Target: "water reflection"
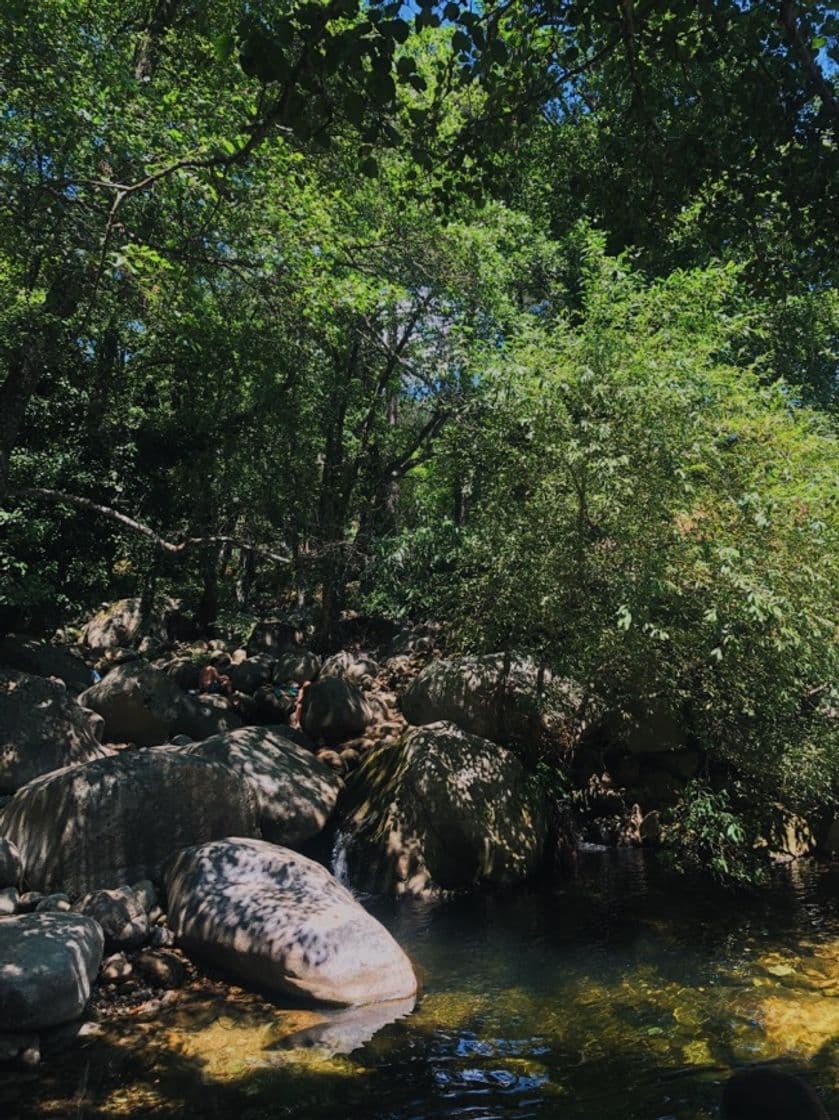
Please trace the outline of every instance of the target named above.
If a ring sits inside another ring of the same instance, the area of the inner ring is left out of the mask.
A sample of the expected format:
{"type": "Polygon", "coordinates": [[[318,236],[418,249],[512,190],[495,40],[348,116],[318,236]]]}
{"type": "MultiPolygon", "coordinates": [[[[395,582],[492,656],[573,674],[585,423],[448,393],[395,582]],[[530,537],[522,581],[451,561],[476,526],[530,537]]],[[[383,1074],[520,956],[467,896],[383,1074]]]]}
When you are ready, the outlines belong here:
{"type": "Polygon", "coordinates": [[[531,890],[437,902],[367,902],[417,961],[425,987],[416,1009],[395,1006],[326,1013],[279,1008],[244,993],[215,1000],[189,996],[152,1024],[125,1023],[89,1045],[80,1057],[89,1069],[79,1108],[79,1052],[44,1068],[27,1104],[17,1088],[13,1115],[166,1116],[260,1120],[276,1116],[400,1120],[559,1118],[569,1120],[709,1120],[716,1116],[721,1083],[734,1067],[767,1059],[808,1077],[835,1112],[839,1105],[839,869],[797,864],[779,869],[771,892],[736,898],[702,884],[675,879],[653,859],[641,852],[589,851],[581,853],[578,878],[553,892],[531,890]]]}

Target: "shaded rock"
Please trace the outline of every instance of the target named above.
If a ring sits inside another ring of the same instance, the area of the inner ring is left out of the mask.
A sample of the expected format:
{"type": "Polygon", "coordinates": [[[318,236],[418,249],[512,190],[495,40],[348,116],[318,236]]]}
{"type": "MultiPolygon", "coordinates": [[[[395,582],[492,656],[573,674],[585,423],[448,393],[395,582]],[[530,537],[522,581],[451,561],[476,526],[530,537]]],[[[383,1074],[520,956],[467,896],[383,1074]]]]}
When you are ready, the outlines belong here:
{"type": "Polygon", "coordinates": [[[89,712],[72,698],[60,684],[47,679],[11,670],[0,670],[0,792],[13,792],[34,778],[63,767],[104,757],[108,753],[95,738],[89,712]]]}
{"type": "Polygon", "coordinates": [[[146,913],[149,914],[158,907],[158,896],[154,885],[149,879],[144,879],[132,885],[131,890],[146,913]]]}
{"type": "Polygon", "coordinates": [[[133,976],[133,967],[123,952],[118,952],[103,960],[100,973],[100,977],[103,982],[121,984],[133,976]]]}
{"type": "Polygon", "coordinates": [[[834,817],[831,821],[826,824],[822,830],[819,842],[819,846],[826,854],[833,855],[839,854],[839,817],[834,817]]]}
{"type": "Polygon", "coordinates": [[[410,685],[402,699],[402,710],[409,722],[420,726],[442,721],[452,722],[469,733],[497,742],[528,745],[547,737],[554,741],[572,743],[582,725],[583,694],[573,682],[556,679],[547,670],[540,675],[537,663],[528,659],[514,658],[505,674],[503,654],[431,661],[410,685]]]}
{"type": "Polygon", "coordinates": [[[332,750],[324,749],[317,752],[317,758],[319,762],[333,771],[338,774],[343,774],[345,770],[344,763],[341,754],[332,750]]]}
{"type": "Polygon", "coordinates": [[[189,735],[189,730],[177,726],[185,697],[179,688],[164,674],[141,659],[114,667],[101,681],[82,693],[80,702],[100,714],[105,720],[105,738],[115,742],[133,742],[140,746],[150,746],[168,741],[173,733],[182,729],[189,735]]]}
{"type": "Polygon", "coordinates": [[[324,661],[320,671],[320,677],[339,677],[358,687],[366,689],[371,688],[375,678],[379,672],[379,667],[375,660],[368,654],[348,651],[340,651],[324,661]]]}
{"type": "Polygon", "coordinates": [[[304,731],[315,741],[322,739],[332,745],[362,734],[369,720],[369,710],[363,695],[358,688],[339,677],[321,677],[312,683],[306,691],[303,704],[301,724],[304,731]]]}
{"type": "Polygon", "coordinates": [[[184,695],[179,698],[179,713],[174,726],[177,731],[193,740],[197,741],[241,727],[243,722],[240,714],[233,706],[232,699],[218,694],[204,694],[196,696],[184,695]]]}
{"type": "Polygon", "coordinates": [[[8,887],[0,890],[0,917],[4,917],[13,915],[17,912],[19,904],[19,895],[17,889],[13,887],[8,887]]]}
{"type": "Polygon", "coordinates": [[[16,846],[8,839],[0,836],[0,888],[16,886],[20,883],[22,870],[20,854],[16,846]]]}
{"type": "Polygon", "coordinates": [[[174,953],[163,950],[148,950],[139,954],[134,963],[137,972],[152,986],[165,989],[176,989],[182,987],[185,981],[186,976],[185,967],[174,953]]]}
{"type": "Polygon", "coordinates": [[[142,598],[129,598],[120,600],[106,606],[89,621],[84,629],[83,640],[87,646],[95,650],[105,650],[117,647],[129,647],[144,637],[150,637],[161,643],[187,636],[191,628],[188,622],[182,615],[177,601],[167,597],[161,597],[145,611],[142,598]]]}
{"type": "Polygon", "coordinates": [[[262,836],[275,843],[295,846],[319,834],[333,813],[342,784],[331,770],[325,766],[310,752],[267,728],[249,727],[211,738],[186,748],[188,754],[228,766],[253,790],[257,803],[262,836]]]}
{"type": "Polygon", "coordinates": [[[684,782],[664,769],[651,768],[642,771],[641,777],[631,792],[631,799],[639,802],[645,812],[654,809],[667,809],[672,808],[678,803],[684,788],[684,782]]]}
{"type": "Polygon", "coordinates": [[[254,695],[255,717],[258,722],[268,724],[278,724],[289,718],[295,708],[295,697],[279,686],[268,684],[257,689],[254,695]]]}
{"type": "Polygon", "coordinates": [[[0,834],[5,833],[19,848],[29,885],[46,892],[62,886],[74,895],[148,878],[159,881],[165,858],[181,847],[228,835],[259,836],[256,802],[249,787],[228,768],[173,749],[125,753],[43,777],[20,790],[0,812],[0,834]]]}
{"type": "Polygon", "coordinates": [[[681,752],[686,748],[686,732],[681,718],[662,701],[640,709],[631,715],[626,715],[619,726],[615,726],[612,733],[621,738],[631,753],[643,755],[650,754],[681,752]]]}
{"type": "Polygon", "coordinates": [[[656,766],[685,781],[696,776],[699,770],[701,758],[699,751],[687,749],[656,753],[655,758],[656,766]]]}
{"type": "Polygon", "coordinates": [[[90,686],[93,680],[91,671],[82,659],[67,651],[35,639],[15,636],[8,636],[0,640],[0,666],[43,677],[55,677],[63,681],[70,693],[75,695],[90,686]]]}
{"type": "Polygon", "coordinates": [[[84,896],[74,907],[76,911],[96,920],[102,928],[105,938],[105,947],[107,951],[128,950],[141,946],[147,939],[149,931],[148,918],[140,900],[127,885],[118,888],[98,890],[84,896]]]}
{"type": "Polygon", "coordinates": [[[162,671],[180,688],[185,691],[191,690],[197,690],[199,682],[199,676],[202,665],[202,661],[196,659],[180,657],[169,661],[162,666],[162,671]]]}
{"type": "Polygon", "coordinates": [[[37,1034],[16,1033],[14,1034],[0,1033],[0,1063],[7,1064],[11,1063],[26,1066],[34,1066],[40,1062],[40,1041],[37,1034]]]}
{"type": "Polygon", "coordinates": [[[772,855],[783,860],[790,860],[800,858],[813,852],[816,847],[816,838],[808,821],[778,802],[769,807],[770,825],[767,836],[758,841],[759,846],[767,847],[772,855]]]}
{"type": "Polygon", "coordinates": [[[258,688],[271,682],[274,670],[274,660],[264,655],[257,655],[237,664],[231,664],[224,669],[225,674],[229,676],[234,690],[249,694],[253,694],[258,688]]]}
{"type": "Polygon", "coordinates": [[[321,661],[318,655],[308,650],[284,652],[277,657],[274,670],[274,682],[281,684],[287,682],[291,682],[299,684],[314,680],[320,672],[321,661]]]}
{"type": "Polygon", "coordinates": [[[18,901],[18,912],[23,913],[34,912],[38,904],[45,897],[41,892],[33,891],[27,891],[20,895],[18,901]]]}
{"type": "Polygon", "coordinates": [[[97,923],[92,919],[76,914],[30,914],[0,921],[0,1031],[24,1031],[37,1030],[72,1020],[81,1014],[90,994],[91,984],[98,971],[103,952],[103,934],[97,923]]]}
{"type": "Polygon", "coordinates": [[[482,884],[507,884],[525,879],[540,866],[547,838],[548,822],[544,796],[515,754],[488,741],[469,734],[449,723],[438,723],[408,732],[397,747],[372,750],[349,780],[341,806],[348,873],[353,886],[375,892],[422,894],[436,887],[446,889],[470,888],[482,884]]]}
{"type": "Polygon", "coordinates": [[[167,876],[169,919],[184,949],[223,969],[246,984],[324,1004],[351,1005],[411,997],[417,989],[411,962],[389,934],[324,867],[292,851],[263,841],[225,840],[180,852],[167,876]]]}
{"type": "Polygon", "coordinates": [[[281,653],[287,652],[301,646],[305,640],[306,636],[302,628],[281,620],[268,620],[256,624],[246,645],[248,657],[264,654],[274,657],[281,653]]]}
{"type": "Polygon", "coordinates": [[[34,911],[38,913],[55,912],[69,912],[72,908],[69,897],[63,893],[58,892],[48,894],[39,898],[34,907],[34,911]]]}

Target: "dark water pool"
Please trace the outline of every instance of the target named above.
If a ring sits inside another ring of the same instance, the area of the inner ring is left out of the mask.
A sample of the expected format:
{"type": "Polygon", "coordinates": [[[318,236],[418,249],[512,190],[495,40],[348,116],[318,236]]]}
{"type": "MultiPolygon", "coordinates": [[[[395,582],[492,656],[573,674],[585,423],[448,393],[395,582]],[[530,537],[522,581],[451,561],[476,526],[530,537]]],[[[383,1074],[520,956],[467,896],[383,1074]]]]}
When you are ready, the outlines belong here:
{"type": "Polygon", "coordinates": [[[107,1024],[102,1035],[46,1059],[39,1072],[1,1081],[0,1116],[119,1116],[228,1117],[249,1120],[266,1117],[498,1120],[555,1117],[564,1120],[706,1120],[716,1116],[720,1082],[737,1066],[766,1060],[803,1074],[818,1088],[833,1115],[839,1117],[839,868],[800,864],[778,869],[772,889],[754,899],[732,896],[672,877],[652,856],[632,851],[581,852],[578,878],[552,892],[531,890],[430,904],[374,904],[370,906],[412,955],[424,978],[424,992],[414,1012],[384,1026],[363,1017],[284,1010],[240,991],[200,986],[146,1023],[135,1017],[107,1024]]]}

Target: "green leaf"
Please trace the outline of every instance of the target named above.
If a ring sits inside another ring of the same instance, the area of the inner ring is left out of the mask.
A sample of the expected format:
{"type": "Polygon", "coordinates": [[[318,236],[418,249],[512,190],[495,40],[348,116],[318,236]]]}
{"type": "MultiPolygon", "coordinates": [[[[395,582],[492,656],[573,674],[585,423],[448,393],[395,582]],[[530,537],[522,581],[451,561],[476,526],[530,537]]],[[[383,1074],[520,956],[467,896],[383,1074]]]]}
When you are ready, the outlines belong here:
{"type": "Polygon", "coordinates": [[[379,174],[379,166],[376,160],[372,157],[369,157],[360,163],[360,169],[362,173],[369,178],[377,178],[379,174]]]}
{"type": "Polygon", "coordinates": [[[227,61],[231,56],[235,48],[235,37],[230,33],[224,33],[213,39],[213,49],[215,57],[219,61],[227,61]]]}

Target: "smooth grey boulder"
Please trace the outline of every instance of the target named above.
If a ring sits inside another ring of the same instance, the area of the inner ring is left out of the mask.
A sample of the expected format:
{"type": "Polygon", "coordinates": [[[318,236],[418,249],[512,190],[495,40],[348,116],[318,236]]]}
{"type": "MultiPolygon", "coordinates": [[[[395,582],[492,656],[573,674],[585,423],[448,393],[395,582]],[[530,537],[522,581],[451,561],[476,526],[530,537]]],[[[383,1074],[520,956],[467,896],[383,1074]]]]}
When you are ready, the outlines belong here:
{"type": "Polygon", "coordinates": [[[0,666],[9,668],[43,677],[55,677],[62,680],[71,694],[75,695],[89,687],[93,679],[91,671],[83,660],[70,652],[36,639],[19,636],[8,636],[0,640],[0,666]]]}
{"type": "Polygon", "coordinates": [[[333,812],[342,786],[340,778],[328,767],[322,764],[312,752],[284,738],[270,728],[248,727],[211,738],[183,749],[187,754],[225,765],[239,775],[252,789],[256,798],[263,838],[274,843],[295,846],[320,834],[333,812]]]}
{"type": "Polygon", "coordinates": [[[104,941],[102,930],[93,919],[77,914],[30,914],[0,921],[0,1031],[16,1032],[42,1029],[70,1021],[81,1015],[90,995],[91,985],[98,971],[102,957],[104,941]]]}
{"type": "Polygon", "coordinates": [[[19,847],[28,886],[46,892],[62,889],[74,896],[143,879],[160,880],[164,861],[177,849],[234,833],[247,836],[259,836],[257,804],[250,788],[227,767],[182,753],[179,748],[129,752],[45,776],[22,788],[0,812],[0,831],[19,847]]]}
{"type": "Polygon", "coordinates": [[[20,883],[22,872],[22,866],[19,852],[15,844],[5,837],[0,837],[0,888],[11,887],[17,887],[20,883]]]}
{"type": "Polygon", "coordinates": [[[322,739],[330,745],[337,744],[362,734],[371,718],[371,713],[363,693],[356,687],[340,677],[319,677],[306,690],[302,711],[302,729],[315,741],[322,739]]]}
{"type": "Polygon", "coordinates": [[[339,677],[360,688],[370,688],[379,672],[379,664],[368,654],[343,650],[333,655],[324,661],[320,671],[321,677],[339,677]]]}
{"type": "Polygon", "coordinates": [[[0,670],[0,793],[10,793],[42,774],[67,766],[106,756],[108,752],[97,740],[91,714],[71,697],[63,686],[55,681],[13,670],[0,670]]]}
{"type": "Polygon", "coordinates": [[[349,880],[353,887],[379,893],[422,895],[439,889],[452,890],[513,883],[526,879],[542,865],[548,829],[546,800],[538,784],[513,752],[464,731],[447,722],[410,730],[397,745],[371,751],[349,780],[340,805],[343,841],[349,880]]]}
{"type": "Polygon", "coordinates": [[[308,650],[283,652],[276,657],[273,679],[275,683],[281,684],[290,682],[300,684],[313,680],[320,674],[321,660],[318,655],[308,650]]]}
{"type": "Polygon", "coordinates": [[[115,742],[132,742],[143,748],[168,741],[173,733],[182,729],[177,725],[184,709],[185,695],[164,672],[156,669],[141,658],[116,666],[101,680],[81,694],[79,702],[101,715],[105,722],[104,739],[115,742]]]}
{"type": "Polygon", "coordinates": [[[134,949],[145,943],[149,934],[149,923],[147,913],[142,903],[129,886],[125,885],[114,889],[101,889],[85,895],[73,908],[77,912],[95,919],[102,928],[105,939],[105,947],[108,952],[134,949]]]}
{"type": "Polygon", "coordinates": [[[184,950],[220,968],[247,985],[317,1003],[346,1006],[409,998],[416,992],[417,982],[410,960],[392,937],[323,866],[293,851],[261,841],[232,838],[181,851],[167,874],[168,920],[184,950]]]}
{"type": "Polygon", "coordinates": [[[572,682],[555,678],[546,670],[540,674],[537,664],[528,658],[513,658],[505,669],[504,654],[491,654],[484,656],[433,660],[425,667],[406,690],[401,702],[402,711],[410,723],[420,726],[442,721],[454,723],[465,731],[495,742],[525,745],[547,738],[557,740],[572,737],[574,725],[582,718],[583,696],[581,689],[572,682]]]}

